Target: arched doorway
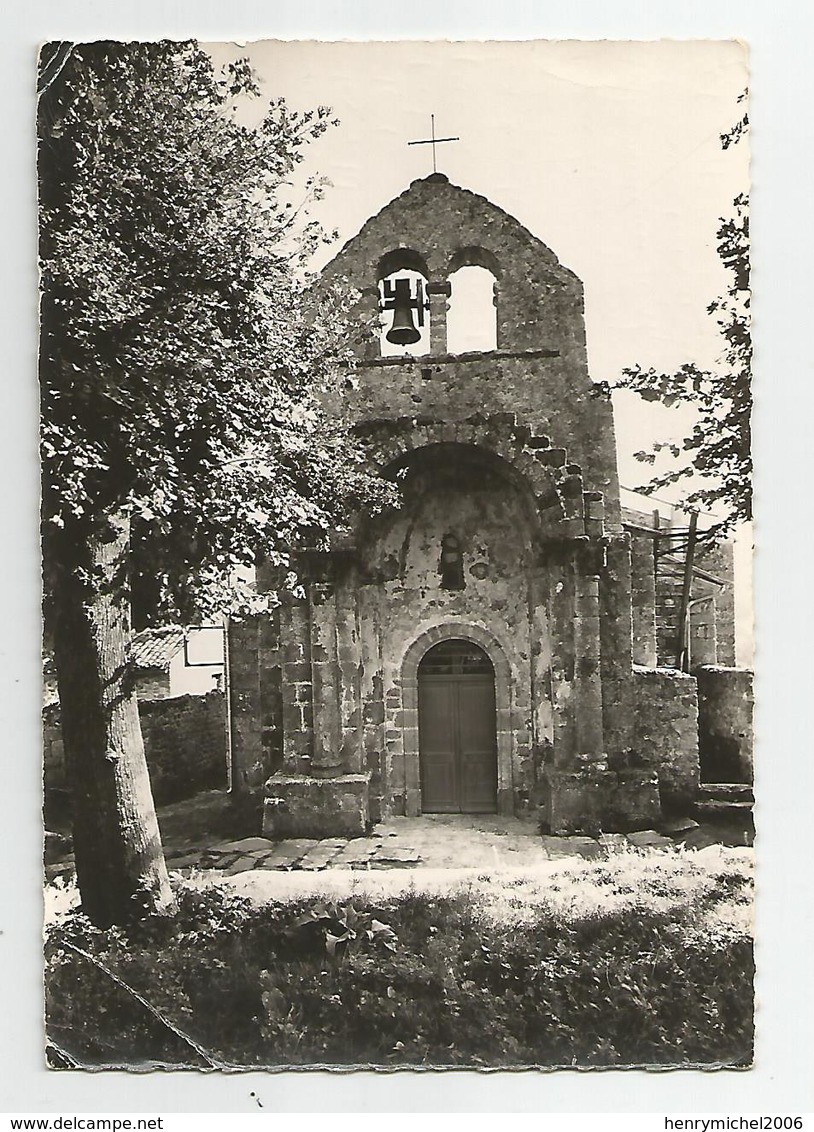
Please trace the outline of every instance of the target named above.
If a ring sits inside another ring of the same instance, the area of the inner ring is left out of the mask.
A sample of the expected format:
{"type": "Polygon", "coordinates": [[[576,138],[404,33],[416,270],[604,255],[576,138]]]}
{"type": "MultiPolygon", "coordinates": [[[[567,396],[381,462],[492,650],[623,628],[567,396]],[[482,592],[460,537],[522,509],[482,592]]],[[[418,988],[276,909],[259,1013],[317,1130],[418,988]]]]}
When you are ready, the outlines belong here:
{"type": "Polygon", "coordinates": [[[428,650],[418,667],[418,712],[421,791],[421,808],[423,812],[495,813],[497,809],[497,742],[494,668],[487,654],[473,641],[449,638],[428,650]]]}

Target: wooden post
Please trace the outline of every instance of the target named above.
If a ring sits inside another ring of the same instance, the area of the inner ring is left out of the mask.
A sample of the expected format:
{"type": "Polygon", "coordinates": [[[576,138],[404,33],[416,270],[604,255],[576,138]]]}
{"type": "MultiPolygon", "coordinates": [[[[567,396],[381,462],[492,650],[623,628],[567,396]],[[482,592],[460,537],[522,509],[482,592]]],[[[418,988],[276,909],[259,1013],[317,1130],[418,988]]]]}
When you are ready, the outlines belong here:
{"type": "Polygon", "coordinates": [[[687,617],[691,592],[693,573],[693,565],[696,537],[697,521],[698,517],[697,512],[692,512],[690,515],[682,591],[677,638],[676,661],[676,667],[685,672],[687,660],[687,617]]]}

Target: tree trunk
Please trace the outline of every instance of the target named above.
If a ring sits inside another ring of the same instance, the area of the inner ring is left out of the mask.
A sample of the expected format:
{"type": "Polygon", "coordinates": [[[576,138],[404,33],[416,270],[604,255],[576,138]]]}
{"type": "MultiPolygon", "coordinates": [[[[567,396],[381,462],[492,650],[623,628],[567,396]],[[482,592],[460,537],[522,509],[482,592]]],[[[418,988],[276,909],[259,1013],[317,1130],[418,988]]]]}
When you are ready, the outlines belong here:
{"type": "Polygon", "coordinates": [[[150,786],[133,680],[129,668],[127,652],[131,634],[128,580],[129,518],[116,512],[92,529],[63,529],[54,540],[45,619],[53,640],[65,755],[73,792],[73,833],[77,878],[84,913],[98,926],[123,923],[153,913],[170,913],[173,903],[150,786]]]}

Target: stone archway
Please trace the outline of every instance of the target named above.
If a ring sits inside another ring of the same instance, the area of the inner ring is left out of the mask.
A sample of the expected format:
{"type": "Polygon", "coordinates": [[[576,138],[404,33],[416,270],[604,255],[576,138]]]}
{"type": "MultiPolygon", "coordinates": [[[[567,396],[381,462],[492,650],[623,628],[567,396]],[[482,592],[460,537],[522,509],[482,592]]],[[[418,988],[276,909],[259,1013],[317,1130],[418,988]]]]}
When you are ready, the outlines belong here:
{"type": "Polygon", "coordinates": [[[424,655],[418,667],[418,709],[422,812],[483,814],[497,812],[497,788],[496,712],[493,665],[482,648],[468,640],[449,638],[430,648],[424,655]]]}
{"type": "Polygon", "coordinates": [[[418,708],[418,674],[419,664],[429,649],[445,640],[460,639],[471,641],[486,653],[494,669],[497,751],[497,812],[509,816],[514,812],[513,774],[512,673],[503,648],[495,637],[480,626],[458,621],[447,621],[422,630],[406,648],[401,667],[402,702],[402,739],[405,764],[405,806],[408,817],[421,814],[421,795],[418,708]]]}

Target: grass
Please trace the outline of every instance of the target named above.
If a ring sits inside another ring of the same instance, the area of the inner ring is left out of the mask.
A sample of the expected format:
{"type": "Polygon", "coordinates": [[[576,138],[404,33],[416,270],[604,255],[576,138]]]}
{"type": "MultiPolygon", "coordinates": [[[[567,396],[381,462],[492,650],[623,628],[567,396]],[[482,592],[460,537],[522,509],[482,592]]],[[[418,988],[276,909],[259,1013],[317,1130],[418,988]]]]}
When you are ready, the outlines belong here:
{"type": "Polygon", "coordinates": [[[179,912],[175,918],[136,925],[130,931],[93,929],[74,907],[65,886],[51,889],[46,972],[48,1030],[52,1040],[80,1065],[376,1066],[482,1066],[747,1065],[752,1055],[751,861],[748,851],[719,849],[700,853],[651,854],[621,853],[606,861],[564,861],[532,873],[424,878],[421,873],[311,874],[309,879],[280,876],[249,874],[230,884],[203,876],[178,881],[179,912]],[[315,886],[307,895],[294,891],[297,882],[315,886]]]}

